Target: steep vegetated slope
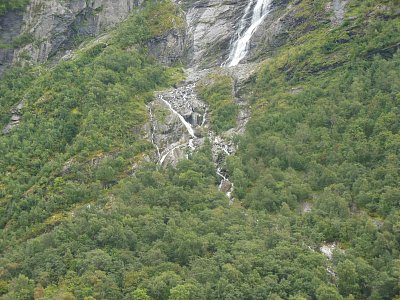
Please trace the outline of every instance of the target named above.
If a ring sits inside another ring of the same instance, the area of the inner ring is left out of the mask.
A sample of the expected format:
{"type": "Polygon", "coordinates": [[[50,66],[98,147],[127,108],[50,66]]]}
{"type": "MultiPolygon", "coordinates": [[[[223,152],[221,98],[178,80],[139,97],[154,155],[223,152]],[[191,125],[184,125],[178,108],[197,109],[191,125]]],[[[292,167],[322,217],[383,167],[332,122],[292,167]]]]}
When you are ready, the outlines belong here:
{"type": "MultiPolygon", "coordinates": [[[[182,10],[171,1],[148,2],[120,25],[102,37],[88,42],[52,69],[42,66],[14,67],[0,81],[0,126],[8,126],[12,108],[15,125],[0,137],[0,211],[1,221],[0,294],[3,299],[393,299],[400,296],[400,220],[399,157],[400,57],[398,53],[400,38],[399,6],[397,0],[365,1],[273,1],[276,9],[255,34],[248,58],[261,62],[251,78],[232,91],[238,83],[220,69],[212,70],[198,90],[199,96],[209,105],[211,129],[219,133],[232,128],[239,110],[232,98],[249,99],[251,118],[243,135],[235,138],[239,150],[224,160],[224,167],[234,185],[232,206],[217,186],[220,180],[216,174],[211,142],[207,142],[174,167],[161,167],[152,160],[154,153],[146,104],[154,100],[153,92],[177,84],[184,78],[180,68],[163,66],[149,52],[159,54],[154,46],[171,32],[179,32],[185,28],[182,10]]],[[[188,54],[196,58],[206,55],[206,64],[223,59],[229,49],[217,54],[205,50],[203,54],[188,54]]],[[[205,2],[185,1],[184,8],[203,7],[205,2]]],[[[161,109],[156,117],[162,120],[166,115],[161,109]]]]}

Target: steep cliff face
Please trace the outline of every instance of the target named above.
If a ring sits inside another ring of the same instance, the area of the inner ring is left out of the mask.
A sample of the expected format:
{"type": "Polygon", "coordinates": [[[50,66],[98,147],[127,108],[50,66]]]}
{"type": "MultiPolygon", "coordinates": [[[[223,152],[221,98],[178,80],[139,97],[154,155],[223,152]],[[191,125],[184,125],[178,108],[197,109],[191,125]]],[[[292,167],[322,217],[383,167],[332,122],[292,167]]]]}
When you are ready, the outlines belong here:
{"type": "MultiPolygon", "coordinates": [[[[0,42],[5,45],[0,50],[0,75],[10,63],[43,63],[49,61],[56,62],[62,57],[78,47],[81,42],[90,37],[94,37],[123,21],[134,8],[143,4],[144,0],[93,0],[89,1],[81,0],[66,1],[54,0],[32,0],[24,12],[10,12],[0,17],[0,42]],[[14,43],[16,39],[21,39],[19,44],[14,43]]],[[[187,51],[186,29],[184,25],[177,28],[166,34],[155,38],[148,43],[150,52],[163,63],[170,64],[180,61],[187,51]]]]}
{"type": "Polygon", "coordinates": [[[187,64],[187,55],[189,42],[187,32],[189,28],[187,24],[183,21],[185,18],[185,12],[181,9],[179,5],[174,5],[175,9],[175,13],[181,22],[172,24],[171,29],[164,34],[155,36],[155,37],[148,41],[147,46],[150,53],[162,63],[168,65],[173,65],[178,63],[187,64]]]}
{"type": "Polygon", "coordinates": [[[49,60],[56,61],[71,50],[76,48],[85,38],[96,36],[105,30],[121,22],[128,16],[132,9],[142,4],[144,0],[93,0],[89,1],[81,0],[66,1],[52,0],[32,0],[24,12],[11,11],[0,17],[0,74],[2,74],[5,68],[12,63],[43,63],[49,60]]]}
{"type": "Polygon", "coordinates": [[[243,1],[229,0],[231,1],[205,0],[200,0],[189,6],[186,17],[189,30],[188,35],[191,42],[189,53],[189,60],[191,65],[198,65],[202,68],[219,65],[223,62],[231,40],[235,32],[232,29],[236,27],[238,22],[247,3],[243,1]]]}
{"type": "MultiPolygon", "coordinates": [[[[188,61],[190,66],[198,67],[198,69],[208,68],[221,65],[227,60],[234,40],[238,35],[238,30],[247,6],[249,5],[249,1],[243,1],[231,0],[227,1],[205,0],[194,1],[188,1],[184,7],[186,8],[186,17],[188,29],[187,33],[188,61]]],[[[270,13],[265,17],[260,25],[254,33],[250,43],[249,52],[244,61],[250,61],[255,59],[260,56],[261,51],[256,50],[262,48],[264,56],[269,54],[264,51],[266,46],[271,51],[282,45],[286,40],[288,36],[287,31],[290,27],[295,26],[295,21],[292,17],[296,10],[296,6],[289,5],[290,0],[275,0],[270,2],[269,7],[270,13]]],[[[257,1],[252,1],[249,7],[253,9],[257,1]]],[[[247,23],[251,21],[251,13],[246,19],[247,23]]]]}
{"type": "Polygon", "coordinates": [[[13,41],[19,34],[21,30],[22,24],[22,20],[23,16],[16,12],[11,11],[0,17],[0,76],[5,68],[10,64],[13,59],[14,55],[14,50],[12,46],[13,41]]]}
{"type": "Polygon", "coordinates": [[[33,63],[41,63],[46,61],[50,58],[58,58],[66,53],[66,51],[74,49],[82,40],[88,37],[97,35],[105,29],[115,25],[124,20],[133,8],[144,2],[140,0],[94,0],[90,1],[78,0],[70,1],[48,0],[33,0],[27,8],[23,18],[24,24],[22,28],[22,33],[26,33],[32,36],[32,42],[17,50],[15,57],[15,61],[27,60],[33,63]]]}
{"type": "MultiPolygon", "coordinates": [[[[227,61],[235,39],[240,35],[240,24],[247,8],[251,11],[255,6],[257,1],[245,1],[229,0],[225,1],[207,0],[200,0],[196,1],[184,1],[183,6],[186,14],[187,28],[186,45],[187,61],[189,66],[201,69],[219,66],[227,61]]],[[[312,14],[307,9],[304,1],[274,0],[266,2],[269,6],[268,13],[262,19],[262,21],[254,31],[248,45],[248,52],[241,62],[243,63],[257,61],[272,56],[276,49],[284,45],[291,39],[296,39],[323,24],[339,25],[343,23],[347,5],[350,1],[338,0],[326,1],[325,8],[317,14],[312,14]]],[[[244,20],[249,27],[251,20],[251,12],[244,20]]]]}
{"type": "MultiPolygon", "coordinates": [[[[11,63],[43,63],[49,61],[57,62],[60,58],[74,49],[86,38],[96,36],[105,30],[119,23],[125,19],[132,9],[141,5],[144,0],[93,0],[89,1],[81,0],[66,1],[54,0],[32,0],[24,13],[10,12],[0,18],[0,39],[3,44],[11,45],[0,50],[0,63],[5,66],[11,63]],[[20,38],[20,42],[12,46],[13,41],[20,38]]],[[[225,1],[207,0],[177,2],[183,7],[186,20],[186,27],[177,29],[167,35],[156,38],[149,43],[149,51],[163,63],[171,64],[180,61],[198,69],[207,68],[220,65],[227,59],[241,19],[248,2],[233,0],[225,1]]],[[[261,41],[267,41],[274,48],[282,44],[282,38],[286,29],[288,20],[281,17],[287,13],[287,0],[276,0],[271,2],[271,9],[275,12],[267,17],[252,39],[250,58],[256,58],[254,50],[261,41]]],[[[0,67],[1,72],[5,67],[0,67]]]]}

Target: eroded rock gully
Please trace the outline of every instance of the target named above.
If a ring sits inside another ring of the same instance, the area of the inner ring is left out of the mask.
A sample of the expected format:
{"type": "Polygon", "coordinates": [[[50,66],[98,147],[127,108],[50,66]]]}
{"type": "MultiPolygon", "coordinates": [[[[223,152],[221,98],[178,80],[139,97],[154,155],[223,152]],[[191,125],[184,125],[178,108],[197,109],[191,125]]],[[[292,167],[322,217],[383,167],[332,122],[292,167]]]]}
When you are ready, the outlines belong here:
{"type": "Polygon", "coordinates": [[[228,172],[224,169],[225,158],[235,152],[236,148],[232,141],[234,136],[243,132],[249,116],[248,104],[239,95],[239,91],[244,82],[249,78],[256,65],[252,64],[239,64],[247,55],[250,49],[250,41],[260,25],[272,10],[272,0],[250,0],[246,2],[227,1],[222,3],[210,0],[211,1],[199,1],[187,10],[186,18],[188,31],[187,38],[192,41],[188,59],[190,68],[186,70],[188,79],[178,87],[157,93],[154,101],[148,105],[149,118],[151,123],[151,141],[155,147],[154,157],[161,166],[170,164],[175,165],[179,160],[189,156],[207,140],[210,142],[217,175],[220,179],[219,189],[227,194],[231,204],[233,202],[232,193],[234,186],[230,181],[228,172]],[[232,93],[235,101],[239,108],[239,113],[235,127],[219,135],[211,130],[209,114],[209,107],[196,96],[196,84],[211,73],[224,73],[234,79],[234,89],[232,93]]]}
{"type": "Polygon", "coordinates": [[[235,101],[240,109],[235,127],[219,135],[211,130],[209,107],[199,98],[196,92],[196,85],[209,74],[214,72],[223,73],[233,76],[236,83],[233,95],[238,95],[241,84],[250,77],[256,66],[243,64],[232,68],[215,68],[199,71],[187,70],[187,80],[178,87],[155,93],[155,100],[147,105],[149,116],[151,132],[151,141],[154,146],[153,160],[162,166],[175,165],[179,161],[188,157],[208,140],[211,145],[213,158],[220,181],[219,189],[227,194],[232,204],[233,200],[232,196],[233,186],[229,179],[229,175],[224,168],[226,157],[235,153],[236,147],[232,141],[233,137],[243,131],[249,117],[248,103],[239,97],[235,97],[235,101]]]}
{"type": "Polygon", "coordinates": [[[154,157],[161,166],[170,164],[175,165],[179,160],[189,156],[208,139],[210,143],[217,174],[220,179],[219,189],[226,193],[232,204],[232,193],[234,186],[230,181],[228,172],[224,168],[226,157],[233,154],[236,150],[236,146],[232,142],[234,136],[243,132],[249,116],[249,109],[247,104],[240,96],[239,90],[257,66],[254,64],[242,63],[251,48],[250,42],[258,28],[273,10],[273,0],[227,1],[223,2],[211,0],[207,1],[197,1],[187,9],[186,18],[188,31],[185,38],[189,41],[188,58],[187,80],[178,87],[157,93],[154,101],[147,106],[152,129],[151,140],[155,148],[154,157]],[[232,93],[235,101],[239,108],[239,113],[235,127],[219,135],[211,130],[209,114],[209,107],[196,96],[196,84],[211,73],[224,73],[234,79],[234,89],[232,93]]]}

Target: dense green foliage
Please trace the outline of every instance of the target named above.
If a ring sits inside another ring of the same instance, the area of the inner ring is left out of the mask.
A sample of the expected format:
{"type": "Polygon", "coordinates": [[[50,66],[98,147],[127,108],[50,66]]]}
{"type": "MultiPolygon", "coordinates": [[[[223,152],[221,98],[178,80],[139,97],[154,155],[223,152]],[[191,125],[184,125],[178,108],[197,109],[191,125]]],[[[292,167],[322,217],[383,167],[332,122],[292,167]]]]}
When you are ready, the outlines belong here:
{"type": "MultiPolygon", "coordinates": [[[[11,133],[0,137],[0,215],[1,219],[0,296],[4,299],[207,299],[398,299],[400,295],[400,121],[400,56],[397,52],[400,23],[394,12],[395,1],[352,1],[347,15],[356,17],[336,27],[320,20],[326,15],[326,1],[297,1],[299,26],[290,33],[290,42],[269,59],[242,92],[252,96],[252,117],[243,136],[239,138],[239,151],[227,159],[226,167],[234,184],[235,203],[229,207],[227,197],[217,189],[218,180],[211,156],[210,145],[206,145],[187,160],[165,170],[144,160],[152,145],[141,137],[146,119],[145,103],[153,98],[152,91],[174,84],[181,74],[178,70],[161,66],[148,56],[145,45],[148,39],[182,24],[179,11],[171,2],[150,3],[105,37],[89,43],[69,60],[51,69],[40,67],[13,70],[0,81],[0,127],[9,122],[9,110],[21,100],[25,101],[23,120],[11,133]],[[336,250],[331,261],[320,253],[320,246],[327,243],[336,243],[336,250]],[[305,206],[311,207],[311,211],[302,211],[305,206]]],[[[222,131],[234,126],[237,110],[225,115],[225,106],[233,105],[231,77],[212,76],[208,85],[200,86],[199,92],[210,106],[214,130],[222,131]]]]}
{"type": "Polygon", "coordinates": [[[139,14],[134,15],[106,40],[95,41],[76,53],[74,59],[60,63],[56,68],[49,70],[38,67],[27,69],[17,69],[7,75],[1,82],[1,127],[8,123],[10,108],[21,100],[25,102],[23,113],[24,122],[8,135],[1,135],[0,140],[0,151],[2,159],[0,166],[2,181],[0,186],[1,206],[1,224],[6,227],[2,244],[13,241],[11,236],[28,238],[37,234],[53,223],[49,217],[76,204],[91,201],[122,176],[128,173],[131,165],[141,159],[139,154],[152,146],[140,138],[141,125],[147,120],[144,103],[152,94],[148,92],[163,86],[170,85],[177,76],[177,71],[160,65],[147,55],[146,50],[142,45],[151,35],[143,35],[141,28],[152,26],[141,22],[142,16],[167,7],[163,4],[158,6],[150,5],[139,14]],[[122,42],[120,37],[129,25],[139,29],[122,42]]]}
{"type": "MultiPolygon", "coordinates": [[[[305,204],[314,206],[309,216],[308,225],[302,227],[314,241],[340,242],[340,246],[346,255],[338,255],[334,265],[337,272],[337,287],[342,296],[352,295],[358,299],[390,299],[399,293],[398,276],[400,241],[397,228],[400,215],[400,125],[398,116],[400,104],[400,56],[396,51],[399,41],[400,21],[392,16],[393,9],[368,5],[364,9],[378,9],[367,14],[368,18],[345,22],[341,27],[327,30],[323,27],[303,35],[299,46],[286,47],[262,68],[250,89],[255,93],[253,107],[254,114],[240,143],[240,153],[228,162],[235,184],[235,193],[245,207],[272,212],[279,212],[284,204],[295,210],[305,204]],[[375,278],[385,281],[386,291],[376,289],[380,284],[371,279],[361,278],[368,273],[373,273],[375,278]]],[[[360,6],[354,5],[351,9],[360,10],[360,6]]]]}
{"type": "Polygon", "coordinates": [[[220,133],[229,129],[235,127],[238,110],[238,106],[234,103],[233,86],[233,80],[229,75],[211,74],[197,87],[198,95],[209,105],[211,112],[211,124],[212,128],[215,132],[220,133]]]}

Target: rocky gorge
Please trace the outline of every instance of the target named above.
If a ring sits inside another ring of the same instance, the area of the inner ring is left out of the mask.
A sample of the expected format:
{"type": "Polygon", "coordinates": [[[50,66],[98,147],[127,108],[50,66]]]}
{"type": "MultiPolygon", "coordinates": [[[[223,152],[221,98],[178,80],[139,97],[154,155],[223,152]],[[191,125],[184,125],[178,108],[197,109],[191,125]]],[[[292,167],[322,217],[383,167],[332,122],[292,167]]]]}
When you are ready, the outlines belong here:
{"type": "MultiPolygon", "coordinates": [[[[210,69],[202,72],[202,77],[196,72],[196,79],[183,82],[180,87],[156,93],[156,100],[148,105],[148,109],[150,116],[151,126],[151,140],[156,150],[155,156],[157,161],[161,165],[171,164],[176,165],[179,160],[186,158],[207,141],[211,143],[213,159],[217,169],[217,173],[220,178],[220,189],[226,193],[230,197],[233,187],[224,168],[224,157],[234,154],[236,147],[233,142],[235,135],[240,133],[244,128],[249,117],[249,110],[247,102],[240,97],[234,98],[235,104],[240,108],[235,127],[219,135],[212,130],[210,125],[210,110],[207,104],[198,97],[196,90],[196,84],[202,81],[209,72],[215,72],[215,69],[210,69]]],[[[247,69],[246,78],[236,78],[236,82],[240,81],[242,82],[250,76],[251,72],[248,66],[245,65],[240,68],[247,69]]],[[[240,87],[236,86],[232,92],[232,95],[238,95],[240,87]]],[[[236,74],[245,74],[239,72],[236,74]]],[[[191,78],[190,73],[188,78],[191,78]]]]}

